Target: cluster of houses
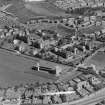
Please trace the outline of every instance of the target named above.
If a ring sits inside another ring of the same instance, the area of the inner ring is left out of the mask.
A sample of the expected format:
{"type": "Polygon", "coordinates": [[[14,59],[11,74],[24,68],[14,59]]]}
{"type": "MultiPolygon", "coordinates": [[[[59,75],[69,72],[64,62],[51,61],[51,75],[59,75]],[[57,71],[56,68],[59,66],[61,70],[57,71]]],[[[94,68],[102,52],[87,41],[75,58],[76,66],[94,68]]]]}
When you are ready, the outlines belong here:
{"type": "MultiPolygon", "coordinates": [[[[96,48],[96,49],[100,47],[101,42],[96,44],[96,40],[94,37],[98,36],[95,33],[96,36],[92,35],[86,35],[88,34],[82,35],[83,34],[79,35],[75,32],[75,35],[69,35],[63,36],[59,34],[59,33],[54,30],[42,29],[34,29],[30,30],[30,29],[17,26],[10,27],[6,26],[3,28],[1,28],[0,33],[1,33],[0,38],[1,38],[1,42],[4,41],[4,43],[6,38],[6,41],[7,45],[9,41],[10,44],[11,42],[13,46],[13,50],[18,51],[18,52],[28,54],[28,55],[36,57],[50,61],[63,64],[72,65],[78,64],[83,61],[84,57],[96,48]]],[[[95,20],[97,18],[93,16],[93,18],[91,15],[90,20],[93,19],[95,20]]],[[[104,29],[100,30],[102,31],[99,36],[101,35],[102,36],[103,31],[104,33],[104,29]]],[[[88,16],[87,18],[84,18],[84,21],[88,20],[88,16]]],[[[98,37],[96,38],[99,39],[98,37]]],[[[75,20],[74,21],[75,23],[75,20]]],[[[2,43],[1,44],[2,46],[2,43]]]]}
{"type": "MultiPolygon", "coordinates": [[[[71,17],[55,19],[31,19],[31,20],[27,22],[27,25],[33,24],[44,23],[59,24],[59,23],[69,27],[70,28],[74,28],[75,30],[75,34],[73,35],[65,35],[63,36],[54,30],[53,31],[48,29],[33,29],[31,30],[27,27],[22,27],[15,25],[14,26],[10,25],[11,22],[7,24],[7,21],[4,21],[8,18],[1,17],[0,24],[4,23],[5,22],[6,23],[5,27],[0,27],[0,47],[6,48],[7,49],[11,47],[7,47],[12,44],[12,48],[11,50],[15,51],[19,54],[25,54],[31,56],[40,58],[45,60],[54,62],[75,67],[77,65],[83,62],[86,57],[91,55],[93,53],[98,49],[102,47],[105,41],[105,29],[102,29],[99,31],[96,30],[94,33],[83,33],[79,34],[77,28],[86,28],[92,26],[92,25],[101,26],[105,24],[105,20],[99,21],[97,21],[97,16],[80,16],[77,18],[71,18],[71,17]]],[[[81,74],[74,78],[70,80],[57,82],[49,82],[41,84],[38,82],[34,84],[22,86],[18,86],[5,89],[0,89],[0,104],[3,105],[20,105],[31,104],[29,105],[36,104],[34,105],[42,104],[46,105],[47,104],[59,104],[71,102],[85,97],[99,90],[104,87],[103,80],[102,82],[101,77],[97,76],[98,75],[105,77],[105,75],[104,70],[100,72],[98,74],[94,71],[92,67],[79,67],[78,66],[77,71],[82,72],[81,74]]],[[[90,7],[96,7],[105,6],[104,1],[105,0],[94,0],[94,2],[91,0],[85,1],[87,0],[56,0],[55,5],[60,7],[64,9],[71,8],[90,7]]]]}
{"type": "Polygon", "coordinates": [[[99,14],[98,11],[96,15],[89,16],[85,16],[71,17],[63,17],[49,18],[35,19],[31,19],[28,21],[27,22],[27,26],[36,25],[42,23],[50,24],[53,25],[57,25],[61,24],[67,27],[67,28],[76,29],[74,28],[82,29],[80,28],[85,28],[95,25],[96,26],[100,26],[105,24],[105,22],[102,18],[102,13],[99,14]]]}
{"type": "MultiPolygon", "coordinates": [[[[57,32],[54,30],[43,29],[35,30],[37,29],[30,30],[30,29],[18,26],[13,25],[15,26],[9,27],[8,25],[0,28],[0,47],[1,47],[5,48],[4,44],[8,44],[6,45],[12,44],[13,48],[11,49],[22,54],[26,54],[31,56],[40,58],[46,60],[68,65],[73,66],[82,63],[86,56],[90,55],[99,48],[103,45],[105,33],[105,29],[101,29],[100,31],[94,31],[96,32],[90,34],[84,33],[78,35],[78,32],[71,36],[70,35],[62,36],[57,32]]],[[[71,102],[80,99],[93,93],[97,91],[103,87],[103,82],[101,78],[97,77],[97,74],[93,72],[93,68],[88,68],[90,67],[85,68],[81,67],[82,68],[77,68],[77,71],[82,72],[82,74],[76,77],[71,80],[65,81],[46,83],[42,84],[38,83],[24,86],[20,87],[14,87],[6,89],[1,89],[0,92],[0,104],[3,105],[12,105],[35,104],[45,104],[43,105],[50,104],[59,104],[71,102]]],[[[60,23],[66,24],[73,25],[73,29],[79,23],[77,22],[81,20],[83,21],[79,24],[87,27],[87,26],[94,23],[97,25],[101,25],[103,24],[102,20],[101,22],[97,22],[97,16],[83,17],[80,16],[77,21],[75,18],[64,18],[60,20],[38,20],[32,20],[26,24],[35,24],[39,22],[45,22],[57,24],[60,23]]],[[[99,74],[104,77],[104,71],[99,74]]]]}
{"type": "Polygon", "coordinates": [[[104,105],[105,104],[105,99],[101,101],[94,105],[101,105],[99,104],[104,105]]]}
{"type": "Polygon", "coordinates": [[[88,37],[94,38],[93,39],[100,43],[101,42],[102,44],[105,40],[105,29],[103,28],[99,30],[95,30],[94,32],[90,33],[86,33],[84,34],[88,37]]]}
{"type": "Polygon", "coordinates": [[[105,5],[105,4],[104,0],[87,0],[89,1],[85,0],[56,0],[56,2],[54,2],[54,6],[55,4],[56,6],[65,10],[69,9],[67,8],[72,9],[81,8],[86,7],[90,7],[94,8],[99,7],[104,7],[105,5]]]}
{"type": "MultiPolygon", "coordinates": [[[[105,22],[101,21],[97,21],[97,16],[80,16],[77,18],[73,18],[69,17],[63,18],[65,17],[59,18],[50,19],[52,18],[33,19],[29,19],[31,20],[27,22],[27,26],[31,24],[35,24],[35,25],[39,23],[49,23],[53,24],[53,23],[57,25],[58,23],[62,23],[63,25],[71,27],[74,29],[75,29],[75,36],[74,33],[71,37],[71,35],[62,36],[57,32],[54,29],[53,31],[48,29],[33,29],[31,30],[27,28],[25,28],[18,26],[14,26],[10,27],[7,25],[5,26],[8,26],[0,30],[1,36],[0,34],[1,42],[5,39],[6,39],[13,44],[13,50],[19,51],[20,53],[24,53],[32,56],[39,57],[39,58],[54,62],[63,64],[72,65],[80,63],[88,53],[91,53],[91,51],[98,47],[102,43],[95,42],[97,41],[101,42],[101,38],[102,40],[104,36],[104,29],[101,30],[101,31],[90,34],[87,34],[83,35],[84,33],[77,35],[78,33],[78,29],[76,28],[82,28],[82,26],[85,28],[87,28],[94,24],[97,26],[105,25],[104,24],[105,22]],[[76,63],[73,62],[77,61],[76,62],[76,63]]],[[[2,46],[2,43],[1,44],[2,46]]]]}
{"type": "MultiPolygon", "coordinates": [[[[5,28],[6,29],[1,29],[1,33],[0,38],[1,38],[1,42],[0,44],[3,45],[3,41],[5,41],[4,39],[8,39],[6,41],[7,41],[13,44],[13,50],[33,56],[50,61],[63,64],[72,65],[77,64],[83,61],[84,57],[89,54],[91,54],[91,51],[95,49],[94,48],[98,49],[102,41],[103,43],[104,41],[104,29],[103,29],[100,31],[99,32],[97,31],[91,34],[88,34],[82,35],[83,33],[81,35],[76,35],[77,34],[78,34],[78,30],[82,28],[87,28],[92,26],[93,25],[97,26],[101,26],[105,24],[104,20],[102,21],[97,21],[97,16],[79,16],[78,18],[68,17],[54,18],[31,19],[27,22],[27,26],[31,24],[34,25],[32,24],[44,23],[59,24],[59,23],[64,25],[68,27],[66,28],[71,28],[75,29],[75,35],[73,34],[72,36],[63,36],[59,35],[59,33],[54,30],[53,31],[46,29],[36,29],[30,30],[26,28],[27,29],[22,29],[19,27],[14,27],[16,26],[10,27],[7,24],[5,28]],[[77,61],[76,62],[76,63],[73,62],[77,61]],[[98,41],[100,42],[97,42],[98,41]]],[[[70,1],[68,0],[68,2],[74,2],[75,5],[76,3],[76,1],[70,1]]],[[[97,2],[103,3],[102,1],[98,0],[99,1],[95,1],[95,3],[97,2]]],[[[6,20],[4,17],[0,20],[2,21],[3,19],[6,20]]],[[[66,0],[65,1],[62,2],[66,2],[66,0]]],[[[80,0],[79,2],[81,2],[80,0]]],[[[85,0],[84,2],[86,2],[85,0]]],[[[89,0],[88,2],[90,2],[89,0]]],[[[96,3],[98,4],[100,3],[96,3]]]]}
{"type": "MultiPolygon", "coordinates": [[[[103,88],[103,81],[98,77],[94,74],[93,73],[85,72],[85,69],[89,69],[89,67],[85,68],[82,67],[77,69],[80,71],[79,69],[82,69],[84,72],[76,77],[75,76],[72,80],[60,81],[59,83],[59,81],[43,83],[36,82],[35,84],[31,84],[30,86],[30,83],[26,85],[10,87],[5,89],[0,89],[0,101],[1,105],[16,105],[35,104],[39,105],[40,104],[46,105],[47,104],[59,104],[71,102],[85,97],[95,93],[97,91],[103,88]]],[[[91,70],[93,70],[92,67],[91,70]]]]}

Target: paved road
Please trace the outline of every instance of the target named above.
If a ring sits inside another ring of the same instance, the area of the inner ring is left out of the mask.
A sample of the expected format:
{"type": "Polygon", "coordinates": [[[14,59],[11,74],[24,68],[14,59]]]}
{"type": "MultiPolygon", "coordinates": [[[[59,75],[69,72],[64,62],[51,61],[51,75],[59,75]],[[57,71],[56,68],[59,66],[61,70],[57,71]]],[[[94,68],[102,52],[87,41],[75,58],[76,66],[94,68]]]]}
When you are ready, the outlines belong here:
{"type": "MultiPolygon", "coordinates": [[[[105,99],[105,96],[101,95],[103,96],[94,97],[89,100],[86,101],[82,103],[78,103],[78,105],[88,105],[92,103],[94,103],[98,102],[97,103],[104,99],[105,99]]],[[[91,104],[93,105],[95,104],[91,104]]]]}
{"type": "Polygon", "coordinates": [[[105,99],[105,88],[103,88],[103,89],[99,91],[94,94],[89,95],[91,96],[86,97],[83,99],[82,99],[69,103],[69,105],[88,105],[92,103],[101,101],[101,100],[105,99]]]}

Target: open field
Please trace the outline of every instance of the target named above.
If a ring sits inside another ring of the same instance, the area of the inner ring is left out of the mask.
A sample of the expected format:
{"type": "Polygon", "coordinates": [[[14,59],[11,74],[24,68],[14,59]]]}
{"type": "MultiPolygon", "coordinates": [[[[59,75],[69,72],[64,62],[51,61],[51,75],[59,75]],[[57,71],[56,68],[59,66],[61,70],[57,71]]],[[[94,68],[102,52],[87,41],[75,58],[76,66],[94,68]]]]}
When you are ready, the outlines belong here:
{"type": "MultiPolygon", "coordinates": [[[[40,62],[40,63],[43,67],[44,63],[46,67],[47,65],[51,67],[55,67],[53,66],[56,65],[56,64],[48,62],[42,61],[44,60],[40,61],[42,60],[39,61],[38,59],[34,60],[25,58],[26,57],[19,56],[15,54],[12,54],[8,52],[5,50],[0,49],[0,87],[5,87],[9,86],[18,85],[22,83],[22,84],[31,83],[38,81],[44,82],[51,81],[54,79],[51,77],[46,73],[41,73],[35,72],[34,74],[32,73],[27,73],[31,70],[30,68],[38,62],[40,62]]],[[[70,68],[65,66],[64,68],[62,67],[63,69],[70,68]]]]}
{"type": "Polygon", "coordinates": [[[25,58],[14,55],[11,54],[4,51],[1,51],[0,49],[0,86],[5,86],[9,85],[7,86],[15,85],[21,83],[29,83],[37,81],[41,81],[44,82],[49,80],[47,77],[45,80],[45,78],[37,76],[37,73],[36,75],[32,75],[27,73],[24,73],[24,71],[29,71],[31,67],[31,65],[33,65],[38,61],[33,61],[25,58]]]}
{"type": "Polygon", "coordinates": [[[41,29],[46,29],[58,32],[60,35],[65,36],[65,35],[70,36],[68,35],[73,36],[75,32],[75,29],[70,29],[65,27],[65,26],[61,24],[57,24],[51,23],[53,24],[49,23],[40,23],[38,24],[27,26],[32,29],[38,29],[36,30],[41,29]]]}
{"type": "Polygon", "coordinates": [[[34,18],[36,16],[61,16],[65,15],[65,12],[62,10],[56,7],[48,2],[28,2],[26,3],[22,2],[14,1],[10,4],[14,4],[6,10],[8,11],[6,12],[9,12],[13,14],[17,17],[18,17],[20,21],[24,23],[25,22],[31,18],[34,18]]]}
{"type": "Polygon", "coordinates": [[[33,65],[36,61],[35,62],[28,59],[28,60],[24,58],[16,56],[17,55],[13,55],[4,51],[1,51],[0,49],[0,85],[1,87],[14,85],[21,83],[24,83],[22,84],[27,83],[34,82],[39,80],[41,81],[45,81],[48,79],[44,79],[35,75],[26,74],[23,72],[29,70],[31,65],[33,65]]]}
{"type": "Polygon", "coordinates": [[[25,6],[26,8],[34,12],[35,13],[40,14],[46,16],[54,16],[65,15],[64,11],[56,7],[52,4],[51,4],[48,2],[29,2],[31,3],[26,3],[25,6]]]}
{"type": "Polygon", "coordinates": [[[12,2],[13,5],[7,9],[7,12],[9,12],[13,14],[17,17],[18,17],[18,18],[20,22],[24,22],[28,20],[30,17],[34,17],[38,15],[38,14],[33,13],[31,10],[25,8],[24,4],[23,3],[15,2],[17,3],[12,2]],[[23,14],[24,14],[24,15],[23,16],[23,14]]]}
{"type": "Polygon", "coordinates": [[[105,53],[103,52],[97,52],[97,53],[90,58],[91,59],[86,60],[85,64],[89,65],[92,64],[96,65],[96,68],[99,69],[104,68],[105,66],[105,53]]]}
{"type": "Polygon", "coordinates": [[[63,36],[64,35],[65,36],[66,35],[71,37],[72,36],[75,34],[75,29],[72,29],[68,28],[61,24],[58,24],[57,27],[57,32],[61,34],[63,36]]]}

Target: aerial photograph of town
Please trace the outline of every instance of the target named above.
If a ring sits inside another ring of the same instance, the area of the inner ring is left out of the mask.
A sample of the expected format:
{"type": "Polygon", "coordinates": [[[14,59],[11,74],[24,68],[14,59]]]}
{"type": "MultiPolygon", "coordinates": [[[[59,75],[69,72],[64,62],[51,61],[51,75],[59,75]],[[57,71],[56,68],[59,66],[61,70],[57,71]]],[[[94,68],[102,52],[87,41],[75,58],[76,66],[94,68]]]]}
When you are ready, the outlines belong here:
{"type": "Polygon", "coordinates": [[[105,0],[0,0],[0,105],[105,105],[105,0]]]}

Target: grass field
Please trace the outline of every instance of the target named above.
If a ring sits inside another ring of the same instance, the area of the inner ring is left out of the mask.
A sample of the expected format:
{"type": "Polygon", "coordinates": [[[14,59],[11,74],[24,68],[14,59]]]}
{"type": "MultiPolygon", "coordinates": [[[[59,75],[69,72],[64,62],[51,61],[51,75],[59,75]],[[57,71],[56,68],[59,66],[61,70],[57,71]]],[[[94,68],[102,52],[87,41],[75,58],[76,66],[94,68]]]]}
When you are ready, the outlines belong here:
{"type": "Polygon", "coordinates": [[[32,29],[46,29],[58,32],[61,36],[66,36],[64,35],[70,36],[74,35],[75,31],[74,29],[69,29],[65,27],[65,26],[61,24],[57,24],[45,23],[41,23],[37,24],[34,25],[30,26],[28,26],[32,29]]]}
{"type": "MultiPolygon", "coordinates": [[[[57,64],[49,62],[42,60],[37,59],[33,60],[28,58],[28,59],[25,57],[20,56],[15,54],[11,54],[11,53],[4,50],[0,49],[0,87],[14,86],[17,85],[22,84],[33,83],[37,81],[44,82],[51,81],[55,81],[56,77],[55,79],[52,75],[52,78],[49,74],[45,73],[42,72],[42,73],[37,72],[33,73],[29,71],[31,71],[31,67],[37,63],[38,61],[40,64],[40,65],[48,67],[50,67],[54,68],[57,64]]],[[[71,67],[61,65],[61,66],[64,71],[69,69],[71,67]]]]}
{"type": "Polygon", "coordinates": [[[65,15],[64,11],[56,7],[52,4],[51,4],[48,2],[31,2],[26,4],[25,3],[25,7],[30,10],[31,10],[35,13],[47,16],[60,16],[58,15],[62,16],[60,15],[65,15]]]}
{"type": "Polygon", "coordinates": [[[24,4],[23,3],[15,2],[17,3],[12,2],[13,5],[7,9],[7,12],[13,13],[17,18],[18,16],[19,21],[24,23],[25,22],[31,17],[34,17],[38,15],[38,14],[33,13],[31,10],[25,8],[24,4]]]}
{"type": "Polygon", "coordinates": [[[85,64],[89,65],[92,64],[96,65],[97,70],[98,69],[102,69],[101,68],[105,67],[105,53],[103,52],[97,52],[96,54],[85,62],[85,64]]]}
{"type": "Polygon", "coordinates": [[[64,26],[60,24],[57,26],[57,32],[61,34],[63,36],[64,35],[65,37],[65,35],[69,36],[73,36],[75,33],[75,29],[69,29],[64,26]]]}
{"type": "Polygon", "coordinates": [[[7,9],[7,12],[13,13],[16,17],[18,17],[21,22],[25,22],[31,18],[33,18],[37,16],[62,16],[66,15],[64,11],[58,8],[52,4],[48,2],[41,2],[43,1],[39,2],[25,2],[27,3],[15,1],[10,3],[14,4],[13,5],[7,9]]]}
{"type": "Polygon", "coordinates": [[[10,86],[22,83],[22,84],[27,83],[29,83],[34,82],[39,80],[41,81],[45,81],[49,79],[46,79],[39,77],[35,75],[33,75],[25,74],[24,71],[27,71],[31,68],[29,67],[35,63],[35,62],[30,61],[32,60],[26,60],[25,58],[19,57],[15,55],[13,55],[4,51],[0,50],[0,87],[10,86]]]}

